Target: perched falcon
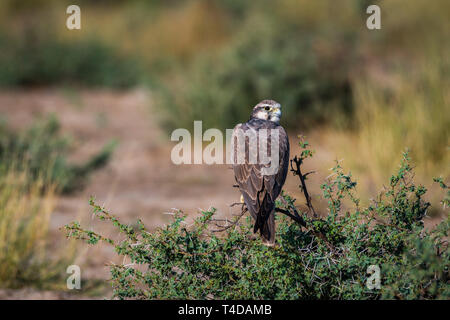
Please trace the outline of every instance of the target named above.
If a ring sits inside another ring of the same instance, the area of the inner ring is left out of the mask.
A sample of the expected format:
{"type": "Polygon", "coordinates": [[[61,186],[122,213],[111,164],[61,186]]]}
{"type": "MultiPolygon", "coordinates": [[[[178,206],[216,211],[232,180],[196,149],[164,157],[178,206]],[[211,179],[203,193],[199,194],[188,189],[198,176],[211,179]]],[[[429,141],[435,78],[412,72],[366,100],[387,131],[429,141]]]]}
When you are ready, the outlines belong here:
{"type": "Polygon", "coordinates": [[[281,106],[278,102],[271,100],[263,100],[254,107],[249,120],[245,123],[239,124],[234,128],[232,137],[233,141],[233,168],[236,180],[247,208],[255,221],[254,228],[254,232],[259,231],[264,242],[268,245],[275,245],[275,219],[274,215],[275,205],[275,200],[279,195],[285,182],[289,163],[289,154],[290,150],[288,137],[285,130],[279,123],[281,116],[281,106]],[[265,169],[274,164],[261,162],[260,153],[261,149],[266,151],[273,159],[271,152],[273,140],[278,144],[278,157],[273,161],[277,161],[275,171],[269,171],[265,169]],[[238,135],[243,133],[246,134],[250,132],[256,132],[258,140],[253,140],[246,135],[241,140],[245,146],[245,154],[240,162],[238,160],[238,135]],[[278,135],[278,140],[272,138],[273,134],[278,135]],[[259,134],[263,131],[268,132],[265,134],[259,134]],[[255,164],[254,158],[258,158],[255,164]],[[264,146],[267,142],[267,148],[264,146]]]}

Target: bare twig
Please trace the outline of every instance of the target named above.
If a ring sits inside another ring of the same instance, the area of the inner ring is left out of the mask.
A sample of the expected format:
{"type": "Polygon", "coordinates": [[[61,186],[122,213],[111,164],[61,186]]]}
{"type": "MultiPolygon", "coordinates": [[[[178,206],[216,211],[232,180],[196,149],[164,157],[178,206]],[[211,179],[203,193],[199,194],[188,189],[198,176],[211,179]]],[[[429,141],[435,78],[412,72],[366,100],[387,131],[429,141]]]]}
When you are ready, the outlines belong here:
{"type": "Polygon", "coordinates": [[[240,204],[242,205],[241,212],[238,214],[234,216],[236,217],[233,222],[227,219],[217,219],[215,218],[211,219],[211,223],[212,222],[220,229],[215,229],[210,231],[213,232],[222,232],[227,230],[233,227],[238,223],[241,218],[248,210],[245,205],[246,204],[238,203],[234,203],[229,206],[231,207],[236,206],[234,205],[240,204]],[[225,225],[221,225],[216,222],[225,222],[225,225]]]}
{"type": "Polygon", "coordinates": [[[299,219],[301,219],[301,217],[298,212],[296,207],[289,203],[288,203],[284,197],[280,197],[280,199],[286,207],[290,208],[295,216],[296,217],[299,219]]]}
{"type": "Polygon", "coordinates": [[[289,217],[293,220],[300,224],[302,226],[306,228],[306,223],[303,218],[300,217],[292,214],[287,210],[282,209],[280,208],[276,208],[275,211],[280,213],[284,214],[289,217]]]}
{"type": "MultiPolygon", "coordinates": [[[[294,220],[313,234],[318,238],[322,239],[327,246],[330,250],[334,250],[334,247],[327,239],[322,233],[314,231],[308,227],[305,221],[302,217],[298,215],[298,213],[296,209],[293,210],[294,214],[291,213],[287,210],[282,209],[280,208],[276,208],[275,211],[284,214],[294,220]]],[[[294,207],[290,206],[292,210],[292,208],[294,207]]]]}
{"type": "Polygon", "coordinates": [[[299,176],[300,181],[301,183],[300,187],[305,197],[307,205],[309,212],[313,214],[314,217],[317,217],[317,215],[312,204],[310,195],[309,195],[305,181],[307,176],[312,173],[314,173],[314,171],[308,172],[306,174],[302,174],[301,170],[301,166],[303,162],[303,158],[298,158],[296,155],[294,158],[290,160],[291,171],[295,175],[299,176]],[[295,163],[295,167],[294,169],[294,165],[295,163]]]}
{"type": "Polygon", "coordinates": [[[237,205],[243,205],[243,203],[241,202],[236,202],[234,203],[233,203],[229,206],[232,207],[233,207],[237,205]]]}

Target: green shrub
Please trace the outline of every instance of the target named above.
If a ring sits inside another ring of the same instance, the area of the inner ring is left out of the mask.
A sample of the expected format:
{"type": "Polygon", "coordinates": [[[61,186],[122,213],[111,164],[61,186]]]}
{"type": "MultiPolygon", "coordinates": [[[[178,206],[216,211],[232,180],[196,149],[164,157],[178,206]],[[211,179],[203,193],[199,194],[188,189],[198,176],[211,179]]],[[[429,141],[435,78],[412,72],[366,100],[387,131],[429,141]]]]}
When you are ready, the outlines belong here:
{"type": "MultiPolygon", "coordinates": [[[[448,234],[450,222],[448,217],[437,227],[430,231],[423,228],[423,221],[430,204],[424,200],[426,188],[414,185],[412,168],[406,152],[400,168],[392,177],[386,189],[378,195],[369,207],[362,209],[355,193],[356,182],[337,163],[329,179],[321,186],[324,197],[328,202],[328,214],[320,219],[301,212],[302,225],[295,223],[283,216],[277,218],[277,246],[273,248],[264,246],[259,239],[253,240],[251,222],[237,223],[223,234],[212,233],[210,227],[218,223],[214,216],[216,209],[204,210],[191,226],[187,225],[184,214],[180,211],[174,212],[174,222],[152,233],[148,231],[140,220],[134,225],[123,224],[115,217],[91,200],[94,213],[99,219],[111,222],[123,236],[121,241],[110,239],[90,230],[85,230],[76,222],[65,226],[67,237],[82,239],[94,245],[102,241],[114,246],[116,253],[127,258],[123,264],[110,264],[111,280],[114,291],[113,298],[164,299],[388,299],[450,299],[448,234]],[[366,285],[369,276],[367,268],[375,264],[381,268],[381,289],[369,289],[366,285]],[[354,206],[346,208],[343,203],[347,198],[354,206]]],[[[284,193],[277,203],[278,209],[293,212],[295,200],[284,193]]],[[[307,150],[301,154],[304,159],[312,154],[307,150]]],[[[438,180],[448,193],[448,188],[443,181],[438,180]]]]}
{"type": "Polygon", "coordinates": [[[119,55],[115,48],[106,45],[93,38],[69,41],[57,40],[54,34],[27,32],[20,38],[14,39],[10,36],[0,35],[0,85],[5,87],[39,85],[79,85],[93,87],[127,88],[136,85],[141,78],[142,74],[136,59],[119,55]]]}
{"type": "Polygon", "coordinates": [[[93,171],[106,165],[110,158],[116,143],[114,142],[109,143],[98,153],[82,164],[72,164],[68,163],[67,158],[71,150],[71,141],[66,137],[61,134],[59,124],[55,117],[50,117],[49,119],[36,122],[31,128],[20,132],[13,131],[4,125],[0,125],[0,176],[8,174],[12,170],[19,172],[27,172],[30,186],[34,181],[43,180],[44,185],[51,185],[56,187],[58,191],[67,192],[74,191],[81,188],[93,171]]]}

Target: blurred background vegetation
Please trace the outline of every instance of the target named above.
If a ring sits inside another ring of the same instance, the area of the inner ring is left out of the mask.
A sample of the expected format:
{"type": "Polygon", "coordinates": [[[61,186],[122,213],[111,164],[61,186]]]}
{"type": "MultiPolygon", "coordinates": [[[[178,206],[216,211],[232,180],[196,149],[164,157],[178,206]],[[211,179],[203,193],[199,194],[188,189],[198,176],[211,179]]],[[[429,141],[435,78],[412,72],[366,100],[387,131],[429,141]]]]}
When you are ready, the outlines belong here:
{"type": "MultiPolygon", "coordinates": [[[[330,126],[337,129],[367,130],[368,126],[380,133],[394,135],[392,139],[404,141],[402,133],[410,129],[409,136],[428,126],[427,132],[411,139],[427,147],[412,153],[424,160],[431,151],[433,161],[442,160],[447,151],[449,124],[448,112],[438,112],[448,106],[448,41],[450,26],[447,17],[450,7],[449,1],[417,1],[413,4],[398,0],[388,1],[345,0],[337,4],[332,1],[281,0],[276,2],[264,0],[258,2],[229,0],[113,1],[77,1],[82,8],[82,30],[69,32],[65,27],[65,8],[71,1],[42,0],[36,1],[28,0],[18,1],[6,0],[1,3],[0,60],[0,85],[6,87],[56,85],[67,84],[76,86],[126,88],[146,84],[152,89],[159,109],[161,125],[170,131],[181,126],[190,127],[194,119],[202,119],[206,127],[230,128],[248,116],[248,109],[260,100],[269,97],[282,102],[285,113],[284,124],[292,130],[306,130],[320,126],[330,126]],[[382,30],[370,31],[365,26],[367,5],[378,3],[382,9],[382,30]],[[405,118],[404,128],[392,128],[382,119],[374,119],[373,114],[392,119],[405,118]]],[[[390,143],[382,139],[377,139],[381,144],[390,143]]]]}
{"type": "MultiPolygon", "coordinates": [[[[168,133],[179,127],[192,128],[193,120],[203,120],[203,127],[231,128],[237,123],[248,119],[250,108],[264,98],[276,99],[284,106],[283,125],[294,135],[301,133],[315,136],[322,148],[346,160],[346,164],[362,183],[360,190],[369,194],[374,192],[395,168],[401,156],[401,151],[408,147],[415,162],[418,181],[431,184],[431,176],[441,176],[448,180],[450,159],[450,79],[449,44],[450,34],[450,1],[363,0],[321,1],[294,0],[260,1],[216,0],[120,0],[76,1],[81,8],[82,30],[70,31],[65,28],[66,7],[74,2],[63,0],[3,0],[0,4],[0,87],[4,90],[24,89],[51,86],[69,86],[75,88],[111,88],[117,90],[142,87],[150,92],[158,115],[158,125],[168,133]],[[382,30],[371,31],[366,28],[366,7],[377,3],[381,8],[382,30]]],[[[55,190],[73,190],[82,185],[83,176],[107,162],[113,147],[108,146],[84,165],[69,165],[63,158],[70,153],[70,142],[61,140],[56,119],[28,130],[39,130],[40,139],[33,131],[11,132],[6,123],[1,129],[0,144],[1,176],[10,177],[12,168],[27,168],[26,180],[33,176],[30,187],[49,176],[55,190]],[[20,162],[26,153],[30,156],[27,163],[20,162]]]]}

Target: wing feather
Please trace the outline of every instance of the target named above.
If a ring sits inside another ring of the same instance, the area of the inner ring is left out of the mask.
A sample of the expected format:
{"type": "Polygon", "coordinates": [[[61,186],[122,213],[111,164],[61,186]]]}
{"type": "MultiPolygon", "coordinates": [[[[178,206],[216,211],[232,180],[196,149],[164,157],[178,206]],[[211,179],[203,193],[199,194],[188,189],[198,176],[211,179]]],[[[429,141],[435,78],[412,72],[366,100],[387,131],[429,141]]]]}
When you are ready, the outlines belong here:
{"type": "MultiPolygon", "coordinates": [[[[248,138],[245,142],[245,162],[241,164],[233,164],[233,168],[235,175],[235,179],[244,198],[245,203],[251,215],[256,220],[254,232],[260,229],[262,233],[262,226],[268,219],[274,208],[276,199],[279,195],[284,184],[288,170],[289,158],[289,144],[288,137],[284,129],[280,126],[276,125],[279,130],[279,141],[280,145],[279,152],[279,168],[276,174],[263,176],[262,171],[263,165],[249,163],[249,154],[252,152],[258,152],[258,146],[249,145],[248,138]]],[[[237,129],[246,130],[251,129],[249,123],[237,125],[233,132],[232,138],[234,142],[234,154],[237,155],[237,129]]],[[[275,125],[266,121],[262,123],[267,129],[267,125],[275,125]]],[[[258,127],[252,129],[258,130],[258,127]]],[[[270,144],[267,149],[270,150],[270,144]]]]}

